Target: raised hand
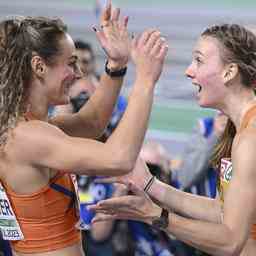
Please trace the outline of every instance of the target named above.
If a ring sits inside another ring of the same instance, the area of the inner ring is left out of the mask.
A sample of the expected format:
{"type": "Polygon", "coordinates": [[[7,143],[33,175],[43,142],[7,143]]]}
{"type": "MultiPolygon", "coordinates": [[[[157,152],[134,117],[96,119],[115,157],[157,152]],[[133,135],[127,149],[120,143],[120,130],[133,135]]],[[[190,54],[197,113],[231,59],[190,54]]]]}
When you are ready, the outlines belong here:
{"type": "Polygon", "coordinates": [[[89,206],[88,209],[96,212],[101,214],[95,217],[92,221],[93,223],[103,221],[117,219],[126,219],[142,221],[146,223],[151,224],[153,219],[160,216],[161,212],[161,208],[154,203],[146,193],[135,185],[131,183],[128,186],[129,190],[134,194],[132,195],[122,196],[109,199],[98,202],[96,205],[89,206]]]}
{"type": "Polygon", "coordinates": [[[154,29],[149,29],[144,31],[141,35],[136,37],[132,42],[131,51],[131,55],[132,59],[136,66],[136,70],[137,78],[141,81],[145,81],[145,79],[150,80],[151,84],[155,84],[159,78],[163,68],[164,61],[168,51],[168,46],[165,39],[161,36],[160,32],[154,29]]]}
{"type": "Polygon", "coordinates": [[[98,29],[94,28],[97,37],[100,43],[113,67],[121,67],[126,65],[129,59],[130,53],[130,47],[131,41],[127,31],[128,17],[126,16],[120,21],[120,9],[118,8],[112,10],[111,0],[107,5],[102,14],[100,23],[102,28],[98,29]]]}

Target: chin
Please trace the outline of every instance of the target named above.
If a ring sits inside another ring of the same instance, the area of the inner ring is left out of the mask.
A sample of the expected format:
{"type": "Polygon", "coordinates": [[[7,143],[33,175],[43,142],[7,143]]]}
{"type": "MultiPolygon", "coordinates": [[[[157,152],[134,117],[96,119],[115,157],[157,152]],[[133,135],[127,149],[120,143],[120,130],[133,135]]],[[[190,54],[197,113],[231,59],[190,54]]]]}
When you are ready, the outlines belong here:
{"type": "Polygon", "coordinates": [[[202,101],[200,101],[199,99],[198,104],[199,106],[203,108],[207,108],[216,109],[216,104],[213,104],[213,102],[205,101],[200,100],[202,101]]]}
{"type": "Polygon", "coordinates": [[[197,100],[198,105],[203,108],[212,108],[212,104],[210,104],[210,102],[205,100],[201,97],[202,98],[198,97],[197,100]]]}
{"type": "Polygon", "coordinates": [[[65,105],[70,103],[70,98],[68,96],[64,96],[66,97],[56,99],[50,103],[53,105],[65,105]]]}

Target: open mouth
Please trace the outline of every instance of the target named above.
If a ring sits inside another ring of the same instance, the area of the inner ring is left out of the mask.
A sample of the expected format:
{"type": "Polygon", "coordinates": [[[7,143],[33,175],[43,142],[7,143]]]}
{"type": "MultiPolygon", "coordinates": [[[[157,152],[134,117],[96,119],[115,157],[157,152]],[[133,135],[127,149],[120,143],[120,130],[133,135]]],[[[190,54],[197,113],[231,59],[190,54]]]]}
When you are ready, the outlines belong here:
{"type": "Polygon", "coordinates": [[[193,85],[195,85],[197,89],[197,92],[200,93],[202,89],[201,85],[196,83],[193,83],[193,85]]]}

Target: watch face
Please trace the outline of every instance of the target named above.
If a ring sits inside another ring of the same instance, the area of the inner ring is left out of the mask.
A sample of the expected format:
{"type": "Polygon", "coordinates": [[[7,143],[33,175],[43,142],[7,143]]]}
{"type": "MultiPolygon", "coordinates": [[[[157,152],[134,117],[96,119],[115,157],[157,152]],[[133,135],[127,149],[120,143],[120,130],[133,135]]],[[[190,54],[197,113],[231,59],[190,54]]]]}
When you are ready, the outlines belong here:
{"type": "Polygon", "coordinates": [[[158,228],[167,228],[168,224],[168,223],[164,218],[163,220],[160,216],[160,218],[153,220],[152,225],[153,227],[158,228]]]}
{"type": "Polygon", "coordinates": [[[169,215],[168,211],[164,209],[163,209],[160,217],[152,221],[152,226],[156,228],[167,228],[169,223],[168,215],[169,215]]]}

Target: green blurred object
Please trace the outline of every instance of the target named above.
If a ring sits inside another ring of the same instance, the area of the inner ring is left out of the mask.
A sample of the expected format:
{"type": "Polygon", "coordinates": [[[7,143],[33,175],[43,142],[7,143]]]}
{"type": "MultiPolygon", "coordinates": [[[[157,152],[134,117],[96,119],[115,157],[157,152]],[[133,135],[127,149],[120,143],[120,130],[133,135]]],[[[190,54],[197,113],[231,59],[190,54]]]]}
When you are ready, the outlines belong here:
{"type": "MultiPolygon", "coordinates": [[[[255,7],[256,5],[256,4],[255,0],[236,0],[238,1],[230,0],[217,1],[207,0],[198,0],[194,1],[178,0],[180,1],[174,0],[161,0],[155,1],[151,0],[139,0],[141,1],[133,0],[112,0],[112,2],[116,5],[120,7],[148,7],[146,8],[153,7],[190,7],[194,8],[195,6],[206,7],[214,8],[219,9],[221,4],[221,8],[232,8],[255,7]]],[[[62,2],[69,4],[77,4],[85,6],[89,8],[93,8],[95,4],[95,0],[63,0],[62,2]]]]}
{"type": "Polygon", "coordinates": [[[177,102],[172,104],[164,105],[154,105],[151,116],[150,122],[149,129],[154,130],[158,130],[164,132],[174,132],[187,133],[191,133],[193,128],[195,127],[196,121],[200,118],[214,115],[214,111],[209,109],[200,108],[194,104],[186,102],[177,102]]]}

